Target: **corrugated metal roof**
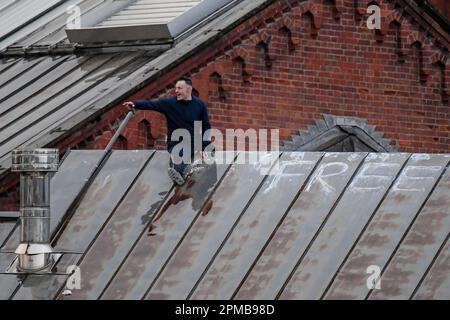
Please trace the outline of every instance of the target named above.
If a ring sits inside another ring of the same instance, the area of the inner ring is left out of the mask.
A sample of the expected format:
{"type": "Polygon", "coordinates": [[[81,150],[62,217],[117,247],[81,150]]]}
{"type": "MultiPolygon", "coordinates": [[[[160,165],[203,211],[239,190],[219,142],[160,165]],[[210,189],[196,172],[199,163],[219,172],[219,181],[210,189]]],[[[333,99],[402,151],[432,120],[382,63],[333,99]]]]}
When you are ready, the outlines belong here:
{"type": "Polygon", "coordinates": [[[56,6],[64,3],[66,1],[60,0],[42,0],[38,1],[32,0],[8,0],[2,2],[0,5],[0,15],[3,19],[0,19],[0,40],[2,40],[10,34],[20,28],[36,19],[56,6]]]}
{"type": "MultiPolygon", "coordinates": [[[[175,45],[167,45],[147,46],[137,51],[118,50],[117,52],[99,54],[98,50],[94,51],[85,50],[76,55],[71,53],[74,45],[68,44],[65,28],[70,12],[65,11],[69,5],[78,4],[82,14],[82,22],[99,23],[133,1],[93,0],[69,0],[54,8],[48,1],[45,6],[52,9],[31,19],[25,18],[22,27],[1,41],[0,51],[11,45],[7,51],[18,56],[5,55],[0,61],[0,176],[9,170],[11,164],[10,153],[13,149],[23,146],[35,147],[48,145],[70,131],[76,126],[115,103],[120,99],[128,96],[136,89],[190,53],[203,43],[211,40],[233,23],[269,0],[261,0],[241,3],[235,7],[229,9],[229,14],[217,17],[212,23],[215,28],[206,25],[175,45]],[[67,46],[67,52],[54,53],[52,49],[67,46]],[[38,50],[38,55],[28,54],[24,52],[38,50]],[[190,45],[184,46],[187,41],[190,45]]],[[[12,8],[19,8],[24,0],[16,0],[10,4],[12,8]]]]}
{"type": "Polygon", "coordinates": [[[69,9],[76,5],[80,12],[80,19],[81,27],[100,23],[135,0],[123,0],[119,1],[111,0],[64,0],[60,1],[50,0],[16,0],[7,8],[10,12],[4,10],[0,10],[0,16],[3,20],[8,14],[8,19],[13,18],[19,26],[14,31],[4,35],[1,39],[0,46],[0,51],[9,46],[19,46],[23,47],[34,46],[43,46],[54,45],[58,43],[68,43],[67,36],[65,30],[69,21],[72,21],[74,16],[78,12],[73,9],[69,9]]]}
{"type": "MultiPolygon", "coordinates": [[[[166,174],[168,153],[159,151],[113,151],[101,165],[102,151],[71,151],[52,181],[52,231],[57,231],[57,224],[69,206],[71,215],[52,242],[57,251],[69,251],[58,261],[53,275],[28,275],[0,274],[1,298],[26,299],[243,299],[429,299],[447,299],[450,295],[449,237],[450,231],[450,155],[349,153],[318,153],[284,152],[268,174],[261,174],[256,164],[215,164],[199,169],[183,187],[173,187],[166,174]],[[82,287],[70,296],[60,295],[68,278],[64,273],[70,265],[80,265],[82,287]],[[382,273],[380,290],[367,287],[368,266],[377,266],[382,273]],[[74,184],[67,192],[62,186],[67,180],[74,184]],[[71,203],[83,188],[84,193],[71,208],[71,203]]],[[[12,251],[18,243],[17,230],[2,247],[3,251],[12,251]]],[[[14,254],[0,253],[0,267],[3,272],[14,258],[14,254]]],[[[9,232],[1,231],[0,238],[9,232]]],[[[238,157],[249,156],[241,152],[238,157]]]]}
{"type": "Polygon", "coordinates": [[[79,113],[84,112],[91,101],[103,95],[113,92],[113,88],[138,69],[149,62],[156,56],[153,52],[133,52],[80,56],[68,56],[40,57],[27,59],[21,58],[10,62],[0,74],[0,164],[3,168],[9,168],[10,152],[17,147],[28,143],[34,138],[40,134],[56,130],[62,122],[79,113]]]}

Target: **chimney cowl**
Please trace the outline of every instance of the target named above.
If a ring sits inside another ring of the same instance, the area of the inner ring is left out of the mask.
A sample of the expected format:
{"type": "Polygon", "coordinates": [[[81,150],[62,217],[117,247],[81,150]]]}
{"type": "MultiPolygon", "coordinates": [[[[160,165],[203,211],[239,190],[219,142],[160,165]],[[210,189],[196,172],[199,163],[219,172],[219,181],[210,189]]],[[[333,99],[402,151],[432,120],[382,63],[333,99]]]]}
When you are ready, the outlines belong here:
{"type": "Polygon", "coordinates": [[[12,151],[12,172],[20,172],[20,243],[15,252],[19,257],[19,262],[18,269],[25,272],[36,272],[45,269],[51,265],[52,259],[52,248],[50,244],[50,183],[51,173],[58,170],[59,153],[57,149],[20,149],[12,151]]]}

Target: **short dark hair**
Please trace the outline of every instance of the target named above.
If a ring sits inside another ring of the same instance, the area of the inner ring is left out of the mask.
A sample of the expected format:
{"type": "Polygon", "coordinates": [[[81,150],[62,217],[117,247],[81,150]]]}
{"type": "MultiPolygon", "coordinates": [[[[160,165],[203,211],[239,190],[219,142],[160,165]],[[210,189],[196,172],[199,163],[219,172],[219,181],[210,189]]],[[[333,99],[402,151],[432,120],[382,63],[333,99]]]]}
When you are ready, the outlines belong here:
{"type": "Polygon", "coordinates": [[[192,80],[188,77],[183,77],[178,80],[180,81],[184,81],[187,85],[192,86],[192,80]]]}

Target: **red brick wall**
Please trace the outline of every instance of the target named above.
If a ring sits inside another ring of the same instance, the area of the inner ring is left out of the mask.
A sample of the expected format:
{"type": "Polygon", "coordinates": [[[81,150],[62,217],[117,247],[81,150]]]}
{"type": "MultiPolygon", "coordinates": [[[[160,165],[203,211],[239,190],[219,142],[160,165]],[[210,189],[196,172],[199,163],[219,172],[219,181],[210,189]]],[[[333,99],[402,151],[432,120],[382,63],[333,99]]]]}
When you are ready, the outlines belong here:
{"type": "MultiPolygon", "coordinates": [[[[441,48],[436,47],[432,33],[419,33],[419,25],[407,17],[401,17],[386,0],[378,2],[382,8],[383,26],[382,31],[369,30],[366,25],[367,17],[365,10],[370,0],[314,0],[303,2],[295,0],[279,0],[264,10],[174,68],[126,100],[157,97],[171,92],[175,80],[184,75],[190,75],[200,96],[208,102],[213,127],[223,130],[227,128],[280,128],[281,139],[287,139],[299,129],[304,129],[316,119],[322,119],[323,114],[354,116],[364,118],[396,143],[402,152],[450,153],[450,110],[448,98],[450,83],[450,65],[441,48]],[[395,27],[395,19],[398,23],[399,29],[395,27]]],[[[126,112],[120,104],[56,145],[63,152],[69,148],[96,149],[105,147],[126,112]]],[[[140,112],[130,122],[125,130],[119,147],[131,149],[152,148],[164,149],[165,119],[155,112],[140,112]]],[[[14,182],[0,187],[0,211],[7,207],[7,199],[17,199],[14,182]]]]}
{"type": "MultiPolygon", "coordinates": [[[[391,5],[392,1],[380,1],[383,20],[381,31],[369,30],[366,25],[367,17],[366,6],[376,1],[360,0],[313,0],[302,2],[295,0],[279,0],[249,20],[244,22],[219,40],[202,50],[126,100],[158,97],[172,92],[174,82],[183,75],[190,75],[200,96],[208,102],[213,126],[218,129],[235,128],[279,128],[283,139],[321,118],[324,113],[365,118],[387,137],[397,142],[402,152],[450,152],[450,110],[449,106],[450,70],[449,61],[443,50],[435,45],[435,39],[428,34],[419,31],[419,25],[400,15],[391,5]]],[[[140,112],[129,123],[123,133],[128,150],[150,147],[163,148],[166,130],[164,118],[155,112],[140,112]],[[145,133],[139,124],[144,118],[150,125],[150,135],[145,133]],[[144,135],[151,138],[143,141],[144,135]]],[[[96,121],[57,145],[63,150],[70,146],[84,148],[104,148],[125,114],[124,108],[119,104],[96,121]]]]}
{"type": "Polygon", "coordinates": [[[367,17],[365,10],[369,1],[360,0],[356,11],[353,0],[338,1],[336,6],[330,1],[310,1],[299,3],[295,1],[278,1],[178,67],[130,98],[152,97],[168,88],[181,75],[190,73],[201,98],[208,100],[213,126],[219,129],[232,128],[280,128],[282,138],[286,139],[298,129],[304,129],[316,119],[321,119],[324,113],[365,118],[387,137],[397,142],[402,152],[450,153],[450,111],[448,98],[450,83],[450,73],[449,62],[431,36],[418,31],[418,25],[399,15],[389,1],[381,1],[383,22],[381,31],[369,30],[366,25],[367,17]],[[394,27],[397,19],[399,28],[394,27]]]}
{"type": "Polygon", "coordinates": [[[19,201],[20,203],[19,194],[19,175],[16,173],[10,175],[2,180],[2,192],[0,192],[0,211],[19,211],[19,201]]]}

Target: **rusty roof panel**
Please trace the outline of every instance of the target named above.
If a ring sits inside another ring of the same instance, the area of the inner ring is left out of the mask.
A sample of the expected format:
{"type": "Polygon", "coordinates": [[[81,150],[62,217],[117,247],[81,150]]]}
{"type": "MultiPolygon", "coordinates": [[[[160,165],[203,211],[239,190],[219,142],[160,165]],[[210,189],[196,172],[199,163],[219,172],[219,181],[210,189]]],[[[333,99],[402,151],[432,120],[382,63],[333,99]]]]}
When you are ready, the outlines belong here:
{"type": "Polygon", "coordinates": [[[367,271],[370,266],[376,266],[382,270],[399,242],[423,204],[448,162],[448,158],[437,155],[412,155],[386,196],[354,248],[337,276],[336,283],[332,287],[328,298],[341,298],[364,299],[370,291],[366,283],[368,275],[367,271]]]}
{"type": "Polygon", "coordinates": [[[106,225],[84,258],[80,266],[83,283],[81,290],[75,290],[70,299],[94,299],[98,298],[134,244],[147,226],[150,220],[161,206],[165,196],[171,191],[172,182],[167,175],[167,164],[169,160],[168,153],[157,152],[150,161],[119,206],[111,219],[106,225]]]}
{"type": "Polygon", "coordinates": [[[177,247],[192,223],[201,212],[209,207],[208,199],[229,166],[225,164],[213,164],[195,173],[189,183],[177,188],[170,194],[169,198],[153,220],[149,230],[141,236],[137,244],[132,250],[129,256],[101,297],[103,299],[142,299],[150,285],[172,254],[173,250],[177,247]]]}
{"type": "MultiPolygon", "coordinates": [[[[8,300],[20,284],[20,282],[23,278],[23,276],[19,276],[11,274],[1,274],[0,272],[0,300],[8,300]]],[[[10,257],[9,253],[5,258],[5,254],[1,253],[0,254],[0,261],[6,259],[10,262],[10,257]]],[[[5,271],[2,268],[1,272],[5,271]]]]}
{"type": "Polygon", "coordinates": [[[19,290],[15,293],[12,299],[15,300],[53,300],[55,297],[55,293],[61,286],[61,284],[65,282],[68,276],[57,274],[44,274],[42,275],[31,275],[27,276],[19,290]]]}
{"type": "MultiPolygon", "coordinates": [[[[377,172],[386,171],[390,173],[390,177],[394,176],[395,172],[400,166],[389,167],[384,164],[383,160],[389,158],[388,156],[370,154],[358,168],[347,168],[352,172],[352,176],[345,188],[344,192],[337,201],[328,218],[323,222],[321,230],[297,264],[279,297],[281,299],[319,299],[335,272],[341,260],[346,254],[357,236],[371,214],[373,209],[379,202],[385,186],[381,183],[381,187],[373,181],[368,181],[368,176],[376,174],[376,167],[380,165],[377,172]]],[[[394,163],[404,160],[394,158],[394,163]]]]}
{"type": "Polygon", "coordinates": [[[113,152],[100,172],[90,187],[55,245],[57,249],[84,252],[95,238],[98,232],[108,218],[114,211],[117,205],[121,202],[121,198],[127,191],[131,184],[153,152],[151,151],[135,151],[131,152],[118,150],[113,152]]]}
{"type": "MultiPolygon", "coordinates": [[[[197,281],[225,240],[228,234],[245,210],[247,205],[264,178],[255,164],[233,164],[225,178],[211,198],[210,202],[188,232],[179,247],[175,249],[172,256],[158,277],[149,289],[146,299],[186,299],[197,281]]],[[[244,153],[240,153],[237,158],[244,157],[244,153]]]]}
{"type": "Polygon", "coordinates": [[[418,300],[421,299],[431,299],[450,300],[450,231],[446,239],[443,247],[438,254],[437,259],[433,263],[432,267],[426,275],[424,279],[413,298],[418,300]]]}
{"type": "MultiPolygon", "coordinates": [[[[114,211],[117,204],[120,203],[121,199],[135,179],[144,165],[150,158],[154,151],[136,151],[132,152],[124,151],[113,151],[111,155],[87,191],[85,196],[81,201],[73,216],[65,227],[61,236],[57,241],[55,251],[65,251],[84,252],[95,239],[99,231],[107,220],[109,215],[114,211]]],[[[59,290],[64,284],[67,278],[65,275],[52,278],[37,280],[34,277],[29,280],[30,285],[36,281],[43,285],[51,283],[47,288],[47,293],[48,297],[55,297],[59,290]]],[[[65,255],[61,267],[61,263],[58,265],[64,270],[70,265],[77,265],[82,255],[65,255]]],[[[25,288],[21,288],[18,292],[18,299],[32,298],[34,294],[32,290],[26,290],[26,282],[24,282],[25,288]]],[[[82,165],[83,160],[79,158],[82,165]]]]}
{"type": "Polygon", "coordinates": [[[67,282],[71,282],[68,275],[76,266],[77,262],[80,258],[81,255],[77,254],[64,254],[58,261],[51,274],[41,274],[39,275],[35,274],[24,277],[22,286],[10,298],[14,300],[53,300],[61,287],[67,282]]]}
{"type": "Polygon", "coordinates": [[[239,289],[234,299],[275,299],[287,280],[302,255],[332,208],[354,172],[366,154],[328,153],[324,157],[307,183],[305,188],[292,207],[252,270],[239,289]]]}
{"type": "MultiPolygon", "coordinates": [[[[409,299],[425,274],[428,267],[432,263],[449,232],[450,220],[450,172],[447,166],[447,171],[442,177],[438,184],[406,236],[403,240],[398,250],[383,273],[382,276],[381,290],[372,291],[371,299],[409,299]]],[[[450,283],[447,287],[447,292],[450,292],[450,283]]]]}
{"type": "MultiPolygon", "coordinates": [[[[0,299],[174,299],[299,299],[310,298],[343,299],[386,298],[449,299],[450,275],[450,205],[449,201],[450,173],[445,169],[450,163],[450,155],[338,153],[284,153],[268,175],[256,164],[212,164],[197,170],[184,186],[173,188],[167,176],[168,153],[158,151],[114,151],[93,175],[103,151],[72,151],[62,164],[59,171],[52,180],[52,212],[57,221],[51,221],[54,228],[65,215],[67,220],[58,232],[56,250],[73,250],[73,254],[65,253],[51,274],[26,276],[4,273],[16,256],[13,252],[0,252],[0,299]],[[82,286],[69,297],[62,294],[68,283],[67,268],[72,265],[80,266],[82,286]],[[382,273],[381,290],[370,291],[367,286],[367,264],[378,264],[382,273]],[[65,213],[79,194],[73,215],[65,213]],[[65,186],[69,179],[74,185],[65,186]]],[[[15,250],[17,237],[11,237],[10,250],[15,250]]],[[[250,156],[241,152],[239,159],[250,156]]]]}
{"type": "Polygon", "coordinates": [[[218,255],[203,277],[192,295],[190,299],[230,299],[262,250],[286,212],[322,156],[320,153],[309,154],[299,153],[295,154],[283,154],[265,182],[235,228],[218,255]]]}
{"type": "Polygon", "coordinates": [[[50,204],[51,206],[51,231],[52,233],[56,231],[58,225],[63,222],[64,216],[72,202],[85,186],[89,179],[97,168],[104,154],[104,150],[72,150],[61,164],[57,173],[56,172],[51,181],[52,195],[50,204]],[[71,183],[68,185],[67,181],[71,183]]]}
{"type": "MultiPolygon", "coordinates": [[[[50,233],[53,234],[64,220],[64,216],[74,200],[82,190],[98,165],[100,160],[104,153],[102,150],[73,150],[68,154],[51,180],[51,196],[50,200],[51,216],[51,220],[50,233]],[[70,180],[70,184],[66,183],[70,180]]],[[[15,228],[14,232],[2,249],[7,250],[14,251],[19,244],[20,240],[19,228],[15,228]]]]}
{"type": "MultiPolygon", "coordinates": [[[[352,154],[347,156],[346,162],[337,160],[331,164],[339,171],[331,171],[335,174],[339,175],[347,171],[350,176],[350,180],[346,183],[342,181],[337,182],[345,187],[344,192],[330,211],[328,218],[325,219],[321,227],[320,232],[314,239],[312,244],[305,250],[296,267],[292,272],[279,295],[279,299],[300,299],[305,298],[316,299],[320,298],[320,293],[323,286],[328,284],[327,279],[333,266],[333,259],[342,254],[345,249],[345,245],[351,241],[352,232],[344,231],[346,226],[352,226],[353,230],[356,230],[364,219],[365,215],[357,209],[349,212],[348,203],[349,200],[358,203],[358,189],[353,192],[347,193],[353,180],[357,175],[357,171],[362,165],[366,154],[352,154]]],[[[326,192],[331,188],[327,186],[325,179],[321,180],[325,189],[321,192],[326,192]]]]}

